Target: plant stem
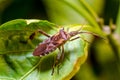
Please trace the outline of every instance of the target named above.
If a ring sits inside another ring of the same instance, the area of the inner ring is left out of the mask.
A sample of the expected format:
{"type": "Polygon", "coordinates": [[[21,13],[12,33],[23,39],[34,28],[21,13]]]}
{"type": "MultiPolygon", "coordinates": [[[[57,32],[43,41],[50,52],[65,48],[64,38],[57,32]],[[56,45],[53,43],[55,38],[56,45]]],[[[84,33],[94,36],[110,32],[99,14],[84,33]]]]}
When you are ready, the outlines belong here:
{"type": "Polygon", "coordinates": [[[120,53],[119,49],[120,51],[120,46],[114,38],[113,35],[108,35],[108,38],[113,51],[114,51],[116,57],[117,65],[118,72],[120,73],[120,63],[119,65],[120,61],[120,58],[119,53],[120,55],[119,51],[120,53]]]}

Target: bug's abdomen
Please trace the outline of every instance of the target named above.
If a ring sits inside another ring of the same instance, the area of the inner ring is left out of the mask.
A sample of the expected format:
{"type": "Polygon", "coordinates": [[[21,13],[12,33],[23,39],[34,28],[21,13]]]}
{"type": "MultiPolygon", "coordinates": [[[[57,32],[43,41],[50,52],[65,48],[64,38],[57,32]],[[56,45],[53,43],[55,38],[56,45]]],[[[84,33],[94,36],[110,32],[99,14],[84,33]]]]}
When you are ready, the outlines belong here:
{"type": "Polygon", "coordinates": [[[55,50],[56,50],[57,47],[52,43],[51,42],[47,43],[48,42],[42,42],[44,43],[40,43],[33,53],[34,56],[43,56],[47,54],[49,54],[49,52],[51,52],[55,50]]]}
{"type": "Polygon", "coordinates": [[[44,55],[45,51],[46,51],[47,45],[46,43],[42,43],[40,44],[39,44],[37,48],[34,50],[33,55],[36,56],[44,55]]]}

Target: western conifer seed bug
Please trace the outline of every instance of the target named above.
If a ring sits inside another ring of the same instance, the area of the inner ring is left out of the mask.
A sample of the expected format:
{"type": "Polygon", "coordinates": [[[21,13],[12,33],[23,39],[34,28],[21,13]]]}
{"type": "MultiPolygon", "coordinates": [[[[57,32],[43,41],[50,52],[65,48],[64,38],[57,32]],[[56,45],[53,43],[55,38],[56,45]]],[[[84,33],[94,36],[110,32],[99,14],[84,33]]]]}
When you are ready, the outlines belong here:
{"type": "MultiPolygon", "coordinates": [[[[54,64],[53,65],[52,76],[54,72],[54,68],[60,63],[61,63],[62,59],[63,61],[64,55],[64,45],[67,41],[71,41],[77,39],[77,38],[81,38],[82,37],[78,37],[71,39],[71,38],[79,34],[84,33],[92,34],[96,36],[98,36],[94,34],[89,32],[84,32],[80,31],[82,27],[78,30],[69,32],[67,32],[63,29],[65,28],[60,29],[58,33],[57,33],[52,36],[49,35],[45,32],[41,30],[38,30],[38,32],[48,37],[48,38],[41,43],[37,46],[33,53],[34,56],[41,56],[39,57],[44,56],[50,53],[51,52],[55,51],[58,47],[59,51],[59,53],[57,57],[56,56],[56,60],[54,64]]],[[[28,38],[33,39],[35,35],[35,32],[28,38]]]]}

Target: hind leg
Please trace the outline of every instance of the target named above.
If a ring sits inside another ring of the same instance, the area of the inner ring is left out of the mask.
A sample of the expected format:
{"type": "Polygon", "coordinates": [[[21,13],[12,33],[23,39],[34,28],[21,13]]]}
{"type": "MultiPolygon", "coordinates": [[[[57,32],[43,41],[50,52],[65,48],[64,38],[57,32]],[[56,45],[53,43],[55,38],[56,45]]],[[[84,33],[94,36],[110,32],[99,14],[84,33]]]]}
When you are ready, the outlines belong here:
{"type": "Polygon", "coordinates": [[[59,62],[59,58],[61,54],[61,48],[59,46],[58,50],[59,48],[59,52],[54,61],[54,63],[52,67],[52,71],[51,75],[55,74],[54,73],[54,69],[59,62]]]}
{"type": "Polygon", "coordinates": [[[59,75],[59,67],[62,62],[64,58],[64,46],[62,45],[63,46],[57,49],[59,49],[59,53],[58,54],[56,57],[55,61],[53,65],[52,76],[54,72],[54,69],[57,65],[57,71],[59,75]],[[61,48],[62,48],[62,49],[61,50],[61,48]]]}

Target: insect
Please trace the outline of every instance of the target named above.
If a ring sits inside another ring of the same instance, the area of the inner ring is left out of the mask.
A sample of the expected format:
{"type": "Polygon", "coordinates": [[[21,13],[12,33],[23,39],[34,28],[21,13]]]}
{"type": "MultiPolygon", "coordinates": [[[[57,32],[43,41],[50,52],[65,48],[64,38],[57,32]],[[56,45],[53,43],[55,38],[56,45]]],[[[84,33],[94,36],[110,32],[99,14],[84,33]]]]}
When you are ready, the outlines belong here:
{"type": "MultiPolygon", "coordinates": [[[[44,35],[48,37],[48,38],[38,45],[36,49],[34,50],[33,55],[36,56],[41,56],[39,57],[44,56],[50,53],[51,52],[55,51],[58,47],[59,51],[59,54],[57,55],[55,63],[53,65],[52,75],[54,72],[54,68],[59,62],[60,61],[61,62],[63,60],[64,56],[64,45],[67,41],[71,41],[76,39],[81,37],[77,37],[72,39],[71,38],[79,34],[84,33],[90,33],[88,32],[82,32],[80,31],[81,29],[74,31],[68,32],[67,33],[64,29],[65,28],[60,29],[58,33],[57,33],[52,36],[49,35],[45,32],[41,30],[39,30],[37,31],[44,35]]],[[[32,40],[35,35],[35,33],[34,33],[30,36],[30,40],[31,38],[32,40]]]]}

